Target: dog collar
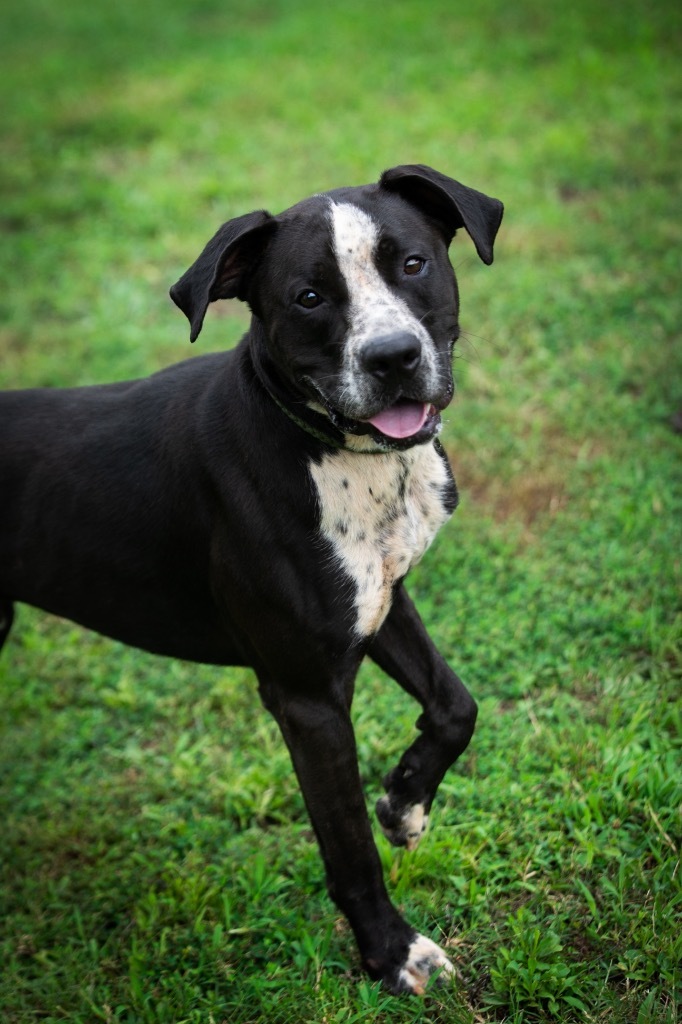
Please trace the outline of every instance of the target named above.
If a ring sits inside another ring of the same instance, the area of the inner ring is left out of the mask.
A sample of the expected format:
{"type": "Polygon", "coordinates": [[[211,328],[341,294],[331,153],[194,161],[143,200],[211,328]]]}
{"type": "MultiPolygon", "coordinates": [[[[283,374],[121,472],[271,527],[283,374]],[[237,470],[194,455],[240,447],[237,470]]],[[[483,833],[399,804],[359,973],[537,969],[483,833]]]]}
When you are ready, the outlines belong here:
{"type": "Polygon", "coordinates": [[[392,451],[391,447],[371,449],[359,449],[349,445],[345,441],[338,438],[307,421],[296,413],[271,390],[264,384],[265,389],[273,401],[286,416],[302,430],[322,443],[337,450],[343,450],[362,455],[383,455],[392,451]]]}

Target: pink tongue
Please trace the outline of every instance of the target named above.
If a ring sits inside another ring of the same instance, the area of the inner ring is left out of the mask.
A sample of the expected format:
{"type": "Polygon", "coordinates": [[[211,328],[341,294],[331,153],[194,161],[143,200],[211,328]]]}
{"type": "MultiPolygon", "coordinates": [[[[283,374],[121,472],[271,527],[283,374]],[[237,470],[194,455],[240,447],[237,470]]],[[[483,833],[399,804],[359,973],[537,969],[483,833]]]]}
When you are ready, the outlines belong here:
{"type": "Polygon", "coordinates": [[[428,416],[430,405],[411,401],[400,401],[367,421],[383,434],[389,437],[397,439],[409,437],[418,432],[423,426],[428,416]]]}

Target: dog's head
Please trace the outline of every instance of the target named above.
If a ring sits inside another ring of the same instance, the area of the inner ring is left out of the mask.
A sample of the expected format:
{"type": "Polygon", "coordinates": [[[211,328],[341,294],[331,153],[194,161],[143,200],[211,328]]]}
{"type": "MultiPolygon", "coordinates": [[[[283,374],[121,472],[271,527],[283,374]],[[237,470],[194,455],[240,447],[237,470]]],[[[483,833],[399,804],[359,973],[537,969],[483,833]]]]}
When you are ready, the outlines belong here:
{"type": "Polygon", "coordinates": [[[197,260],[171,290],[171,297],[190,319],[192,342],[198,336],[210,301],[236,297],[248,302],[260,325],[253,337],[263,338],[269,360],[292,397],[322,411],[346,434],[370,434],[381,443],[404,448],[428,440],[438,430],[441,412],[453,398],[451,351],[459,333],[457,284],[446,252],[458,228],[465,228],[485,264],[493,263],[493,244],[502,218],[503,204],[423,165],[408,165],[385,171],[377,185],[338,189],[307,199],[275,217],[261,210],[223,224],[197,260]]]}

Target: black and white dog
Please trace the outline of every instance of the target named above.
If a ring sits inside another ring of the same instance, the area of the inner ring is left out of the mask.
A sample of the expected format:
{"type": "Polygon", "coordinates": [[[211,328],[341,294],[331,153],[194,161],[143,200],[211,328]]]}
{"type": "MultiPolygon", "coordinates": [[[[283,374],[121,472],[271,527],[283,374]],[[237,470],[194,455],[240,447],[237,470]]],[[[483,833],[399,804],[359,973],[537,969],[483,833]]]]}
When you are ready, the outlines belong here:
{"type": "Polygon", "coordinates": [[[207,663],[253,667],[264,703],[278,722],[292,758],[325,863],[329,892],[352,926],[366,971],[393,991],[422,992],[431,973],[453,971],[443,951],[403,920],[388,898],[362,792],[349,710],[359,663],[367,654],[421,704],[418,737],[384,781],[386,793],[377,804],[379,822],[392,843],[413,848],[421,837],[437,787],[472,735],[477,705],[432,644],[401,582],[458,502],[455,485],[438,438],[441,413],[453,396],[451,356],[458,333],[458,291],[447,253],[456,229],[466,229],[481,259],[490,265],[503,204],[423,165],[388,169],[376,185],[337,189],[305,200],[277,216],[255,211],[224,224],[170,293],[198,336],[209,302],[236,297],[247,302],[253,314],[250,329],[234,351],[188,360],[143,380],[74,389],[4,392],[0,397],[0,644],[10,630],[13,601],[27,602],[149,652],[207,663]]]}

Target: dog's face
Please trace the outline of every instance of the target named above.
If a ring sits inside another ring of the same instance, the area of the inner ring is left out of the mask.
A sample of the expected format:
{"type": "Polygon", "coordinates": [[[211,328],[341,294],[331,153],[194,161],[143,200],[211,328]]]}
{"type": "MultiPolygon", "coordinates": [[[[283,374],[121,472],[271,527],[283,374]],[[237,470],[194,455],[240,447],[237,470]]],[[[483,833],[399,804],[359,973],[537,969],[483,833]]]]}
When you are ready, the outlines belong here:
{"type": "Polygon", "coordinates": [[[458,292],[442,232],[399,196],[375,186],[334,192],[305,201],[277,218],[279,225],[254,276],[249,299],[264,325],[269,352],[280,372],[312,403],[324,410],[336,426],[348,433],[373,433],[395,439],[424,440],[436,431],[440,412],[452,398],[451,351],[458,334],[458,292]]]}
{"type": "Polygon", "coordinates": [[[457,284],[446,250],[457,227],[466,226],[484,262],[492,262],[492,243],[501,218],[501,204],[425,167],[408,167],[386,172],[378,185],[339,189],[305,200],[276,217],[259,212],[226,224],[170,294],[190,318],[195,338],[209,300],[236,295],[248,301],[263,330],[259,331],[278,377],[286,383],[291,396],[323,412],[346,434],[371,434],[379,441],[404,447],[426,441],[439,429],[440,413],[453,398],[452,349],[459,333],[457,284]]]}

